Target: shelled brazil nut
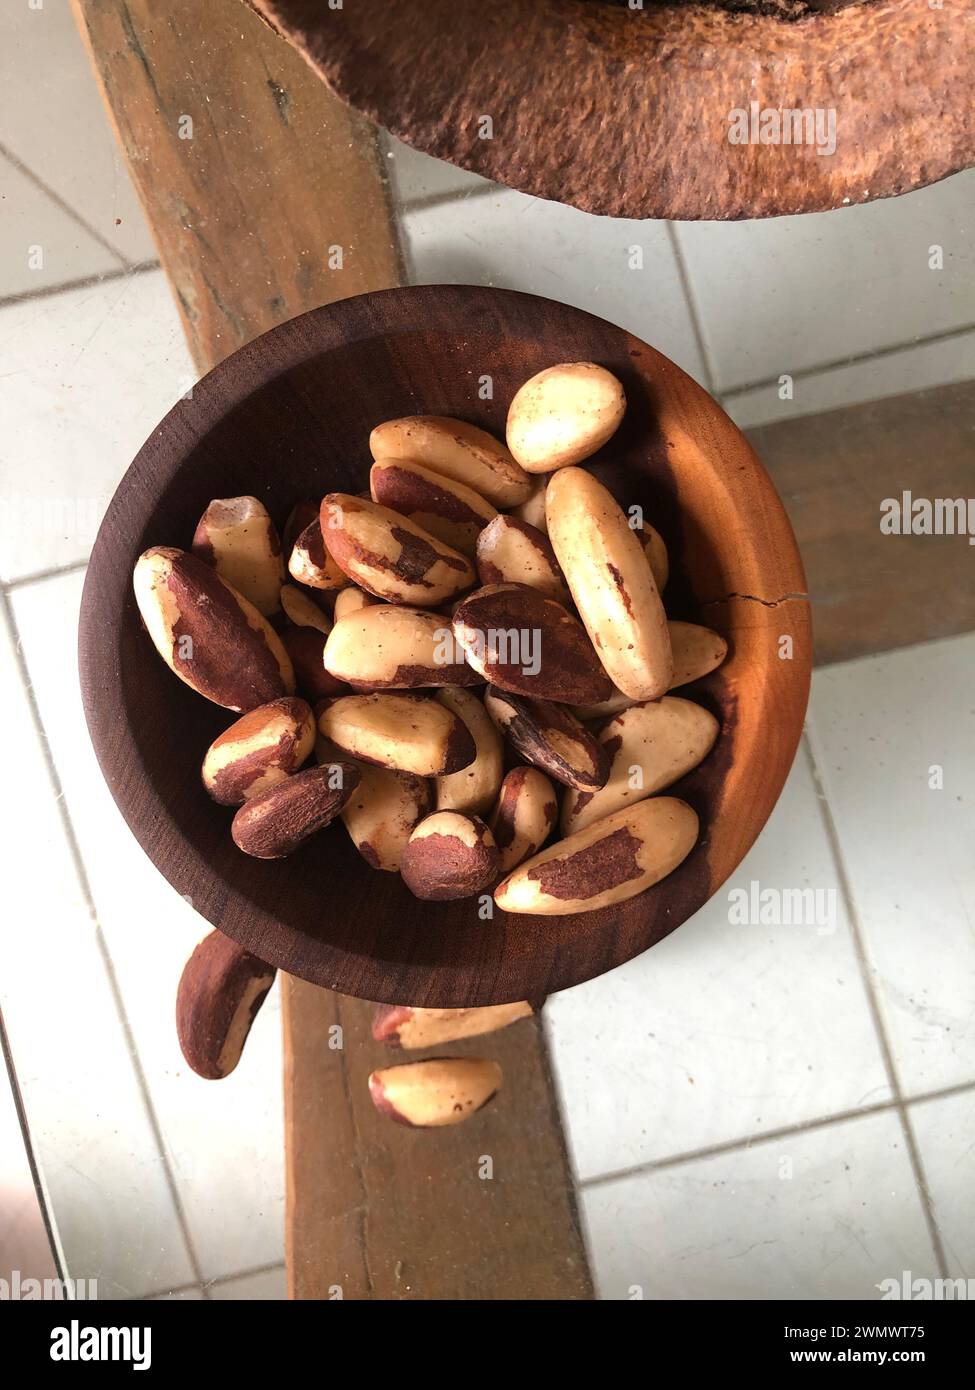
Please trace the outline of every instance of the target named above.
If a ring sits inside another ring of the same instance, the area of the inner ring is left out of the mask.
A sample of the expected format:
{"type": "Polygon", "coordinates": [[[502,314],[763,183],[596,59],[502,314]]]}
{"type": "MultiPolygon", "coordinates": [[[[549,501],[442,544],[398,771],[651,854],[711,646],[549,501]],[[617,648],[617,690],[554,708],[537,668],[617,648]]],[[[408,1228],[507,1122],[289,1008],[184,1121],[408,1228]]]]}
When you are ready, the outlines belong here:
{"type": "Polygon", "coordinates": [[[285,577],[279,537],[266,507],[254,496],[212,500],[197,526],[192,543],[192,552],[213,565],[217,573],[253,604],[266,618],[274,615],[280,607],[280,592],[285,577]]]}
{"type": "Polygon", "coordinates": [[[421,820],[413,831],[402,856],[401,873],[404,881],[414,895],[422,899],[447,900],[473,896],[493,882],[499,869],[499,856],[491,831],[480,818],[451,811],[438,811],[421,820]]]}
{"type": "Polygon", "coordinates": [[[691,807],[677,798],[657,796],[620,810],[560,841],[519,865],[495,890],[495,902],[506,912],[557,915],[588,912],[622,903],[653,886],[673,870],[688,856],[698,837],[698,817],[691,807]]]}
{"type": "Polygon", "coordinates": [[[484,585],[511,582],[522,584],[539,590],[563,604],[571,603],[571,598],[553,549],[545,533],[527,522],[511,516],[499,514],[479,534],[476,545],[476,561],[479,578],[484,585]]]}
{"type": "Polygon", "coordinates": [[[531,1017],[534,1011],[530,1003],[523,1001],[510,1004],[469,1008],[442,1009],[391,1005],[377,1005],[372,1024],[372,1038],[395,1048],[414,1049],[436,1046],[474,1036],[479,1036],[505,1028],[525,1017],[531,1017]]]}
{"type": "Polygon", "coordinates": [[[347,577],[327,548],[319,519],[314,519],[296,538],[288,563],[288,569],[292,578],[312,589],[328,593],[340,591],[348,582],[347,577]]]}
{"type": "Polygon", "coordinates": [[[403,459],[417,463],[472,489],[499,509],[515,506],[526,500],[532,490],[532,479],[514,459],[509,450],[486,431],[458,419],[429,415],[417,415],[384,422],[373,429],[369,439],[370,452],[375,460],[403,459]]]}
{"type": "Polygon", "coordinates": [[[442,704],[427,696],[384,692],[341,697],[328,703],[319,717],[319,732],[353,757],[378,765],[427,777],[456,772],[470,764],[477,753],[474,738],[462,720],[442,704]]]}
{"type": "Polygon", "coordinates": [[[206,1079],[222,1079],[231,1073],[237,1065],[252,1024],[274,982],[276,970],[218,931],[211,931],[197,946],[184,967],[177,991],[176,1012],[177,1035],[185,1060],[197,1074],[206,1079]]]}
{"type": "Polygon", "coordinates": [[[369,592],[392,603],[434,607],[452,598],[476,581],[471,561],[395,511],[349,494],[330,493],[323,499],[321,524],[329,553],[350,581],[369,592]]]}
{"type": "MultiPolygon", "coordinates": [[[[516,767],[509,772],[502,783],[497,802],[488,821],[500,854],[500,873],[506,874],[522,861],[538,852],[550,835],[558,816],[558,807],[552,783],[541,771],[532,767],[516,767]]],[[[583,797],[591,794],[569,790],[567,796],[583,797]]]]}
{"type": "Polygon", "coordinates": [[[173,547],[156,546],[144,552],[136,562],[133,579],[136,600],[143,622],[161,657],[182,681],[210,700],[231,710],[247,711],[296,690],[293,666],[278,636],[262,614],[200,557],[173,547]]]}
{"type": "Polygon", "coordinates": [[[374,869],[390,872],[399,872],[403,853],[415,826],[430,811],[432,800],[429,781],[414,774],[363,763],[359,766],[359,781],[341,813],[342,820],[354,845],[364,860],[374,869]]]}
{"type": "MultiPolygon", "coordinates": [[[[667,625],[671,643],[673,667],[669,689],[673,690],[703,678],[721,665],[727,654],[728,642],[719,634],[706,627],[688,622],[669,620],[667,625]]],[[[608,698],[593,705],[573,707],[576,716],[585,721],[599,720],[642,702],[625,694],[615,687],[608,698]]]]}
{"type": "Polygon", "coordinates": [[[689,700],[668,696],[658,701],[635,705],[610,719],[599,732],[598,740],[612,758],[606,784],[594,791],[570,791],[562,801],[561,832],[566,837],[626,806],[634,804],[665,789],[699,765],[712,749],[719,732],[718,722],[710,712],[689,700]]]}
{"type": "Polygon", "coordinates": [[[582,790],[596,790],[604,784],[609,774],[609,759],[606,751],[586,728],[563,706],[550,701],[534,700],[489,686],[485,699],[485,707],[498,728],[522,757],[564,785],[582,790]]]}
{"type": "Polygon", "coordinates": [[[295,675],[296,690],[311,703],[347,692],[349,687],[329,671],[324,663],[324,653],[326,645],[326,634],[318,627],[292,625],[284,629],[281,635],[281,641],[291,660],[295,675]]]}
{"type": "Polygon", "coordinates": [[[368,1082],[370,1096],[376,1108],[398,1123],[413,1127],[437,1127],[461,1123],[482,1108],[497,1094],[502,1082],[501,1069],[496,1062],[477,1058],[437,1058],[378,1069],[370,1075],[368,1082]]]}
{"type": "Polygon", "coordinates": [[[479,534],[498,514],[496,508],[472,488],[409,460],[388,458],[375,461],[370,471],[370,492],[373,501],[409,518],[420,527],[453,549],[473,558],[479,534]]]}
{"type": "Polygon", "coordinates": [[[504,756],[502,738],[477,692],[457,687],[450,687],[438,691],[435,698],[466,725],[475,743],[475,756],[471,763],[457,771],[437,776],[434,784],[437,810],[453,810],[468,814],[482,815],[493,805],[502,781],[504,756]]]}
{"type": "MultiPolygon", "coordinates": [[[[333,624],[326,610],[322,606],[316,593],[292,584],[284,584],[280,591],[280,606],[290,623],[300,627],[312,627],[327,635],[330,631],[333,624]]],[[[340,595],[336,595],[336,606],[340,595]]]]}
{"type": "Polygon", "coordinates": [[[608,441],[622,422],[626,406],[623,389],[618,379],[604,367],[591,362],[571,362],[545,368],[520,387],[510,404],[506,427],[506,440],[513,457],[530,473],[545,473],[583,461],[608,441]]]}
{"type": "Polygon", "coordinates": [[[666,616],[646,553],[611,494],[591,475],[576,467],[567,467],[554,474],[546,493],[548,533],[582,619],[608,676],[624,694],[643,701],[660,697],[669,688],[674,670],[666,616]]]}
{"type": "Polygon", "coordinates": [[[275,784],[246,801],[234,817],[231,829],[234,842],[246,854],[263,859],[281,858],[291,853],[313,834],[329,825],[345,806],[360,779],[358,769],[350,760],[322,765],[297,773],[275,784]]]}
{"type": "Polygon", "coordinates": [[[590,703],[607,698],[613,688],[582,625],[559,602],[534,589],[515,583],[486,585],[463,600],[453,613],[452,631],[472,667],[486,680],[501,689],[534,698],[570,704],[590,703]]]}
{"type": "Polygon", "coordinates": [[[404,606],[375,605],[365,607],[336,622],[324,647],[323,659],[326,669],[336,678],[355,688],[370,690],[472,685],[479,680],[477,671],[466,663],[463,651],[455,651],[450,641],[450,628],[442,616],[423,609],[404,606]]]}
{"type": "Polygon", "coordinates": [[[314,744],[316,726],[312,710],[305,700],[294,697],[282,697],[245,714],[214,740],[207,752],[202,765],[202,779],[211,797],[220,804],[236,806],[288,777],[302,765],[311,754],[314,744]]]}

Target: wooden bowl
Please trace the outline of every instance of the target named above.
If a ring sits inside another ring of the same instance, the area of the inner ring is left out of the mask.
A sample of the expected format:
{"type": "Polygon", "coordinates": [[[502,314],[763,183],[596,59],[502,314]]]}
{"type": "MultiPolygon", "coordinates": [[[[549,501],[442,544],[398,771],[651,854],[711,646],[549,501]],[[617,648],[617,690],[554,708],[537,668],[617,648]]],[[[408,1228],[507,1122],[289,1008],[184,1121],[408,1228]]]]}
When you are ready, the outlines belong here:
{"type": "Polygon", "coordinates": [[[434,286],[389,290],[342,301],[287,322],[239,350],[203,379],[160,423],[129,468],[101,525],[87,574],[80,627],[81,682],[89,729],[103,773],[127,822],[155,865],[207,920],[265,960],[322,986],[375,1001],[451,1007],[540,998],[611,969],[655,944],[699,909],[739,863],[765,823],[786,778],[800,734],[809,688],[811,639],[803,572],[790,524],[767,475],[744,437],[706,392],[665,357],[617,327],[576,309],[532,296],[496,289],[434,286]],[[167,671],[141,626],[130,583],[134,559],[151,544],[187,546],[210,499],[248,493],[260,497],[281,525],[296,499],[367,486],[369,429],[383,419],[411,413],[438,413],[466,418],[503,436],[507,404],[524,379],[554,362],[581,359],[602,362],[623,380],[629,405],[624,425],[589,465],[625,505],[640,504],[668,543],[673,573],[665,595],[670,616],[702,621],[724,632],[732,646],[726,665],[689,692],[719,715],[723,731],[710,758],[675,788],[701,815],[702,838],[687,860],[661,884],[615,908],[567,917],[477,916],[470,901],[435,903],[416,901],[396,875],[370,870],[338,824],[281,862],[251,860],[236,849],[229,834],[230,811],[211,802],[200,782],[200,762],[211,740],[236,717],[196,694],[167,671]],[[480,399],[484,377],[493,382],[493,399],[480,399]]]}

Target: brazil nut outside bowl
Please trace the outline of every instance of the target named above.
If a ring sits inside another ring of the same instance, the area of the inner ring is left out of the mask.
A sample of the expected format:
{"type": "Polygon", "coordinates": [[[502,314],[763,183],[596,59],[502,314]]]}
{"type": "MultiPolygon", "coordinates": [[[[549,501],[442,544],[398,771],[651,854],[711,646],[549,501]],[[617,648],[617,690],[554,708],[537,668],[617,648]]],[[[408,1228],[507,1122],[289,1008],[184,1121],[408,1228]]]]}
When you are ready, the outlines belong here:
{"type": "Polygon", "coordinates": [[[125,474],[101,526],[88,569],[80,627],[81,682],[89,729],[106,780],[131,829],[160,872],[215,926],[269,963],[323,986],[375,1001],[442,1007],[486,1005],[544,996],[609,970],[652,946],[698,910],[742,861],[777,800],[795,754],[808,698],[811,649],[809,609],[795,537],[773,486],[746,439],[705,391],[655,349],[599,318],[559,303],[510,291],[460,285],[394,289],[349,299],[291,320],[237,351],[202,380],[160,423],[125,474]],[[230,814],[206,795],[199,770],[207,746],[235,717],[188,689],[166,669],[142,628],[130,582],[135,559],[150,544],[186,546],[211,498],[250,494],[259,497],[280,525],[297,499],[368,486],[370,428],[381,420],[416,413],[458,416],[503,436],[507,403],[526,378],[557,361],[593,360],[617,374],[625,388],[629,408],[619,432],[586,464],[626,508],[638,505],[668,543],[672,571],[664,598],[670,617],[704,623],[724,633],[731,647],[724,666],[685,691],[716,714],[722,731],[710,757],[671,790],[698,811],[702,835],[688,858],[660,884],[615,908],[563,917],[480,915],[478,899],[432,903],[415,899],[397,875],[374,871],[362,860],[339,824],[281,861],[257,861],[239,853],[230,836],[230,814]]]}

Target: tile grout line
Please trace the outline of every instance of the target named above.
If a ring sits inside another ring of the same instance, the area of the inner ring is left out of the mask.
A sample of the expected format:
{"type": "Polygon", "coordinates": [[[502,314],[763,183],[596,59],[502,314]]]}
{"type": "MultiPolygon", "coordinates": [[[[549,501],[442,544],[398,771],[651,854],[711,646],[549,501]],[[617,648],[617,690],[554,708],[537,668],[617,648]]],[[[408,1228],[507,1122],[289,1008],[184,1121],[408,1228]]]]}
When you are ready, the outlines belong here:
{"type": "Polygon", "coordinates": [[[89,562],[88,557],[64,565],[18,577],[3,582],[2,589],[4,593],[9,594],[30,586],[50,579],[68,576],[86,569],[89,562]]]}
{"type": "Polygon", "coordinates": [[[812,1132],[833,1125],[895,1109],[896,1101],[885,1101],[847,1111],[838,1112],[810,1121],[804,1121],[770,1130],[758,1134],[725,1141],[699,1149],[671,1155],[584,1180],[581,1186],[585,1189],[596,1187],[633,1176],[679,1166],[689,1162],[723,1155],[808,1131],[812,1132]]]}
{"type": "MultiPolygon", "coordinates": [[[[893,356],[920,348],[954,340],[968,335],[975,331],[975,324],[968,324],[963,326],[868,350],[807,367],[794,369],[790,374],[794,381],[868,362],[893,356]]],[[[779,384],[779,377],[775,376],[728,388],[722,394],[722,400],[732,400],[736,397],[779,384]]]]}
{"type": "Polygon", "coordinates": [[[279,1260],[217,1276],[203,1282],[203,1290],[233,1282],[239,1279],[286,1269],[286,1264],[284,1260],[279,1260]]]}
{"type": "Polygon", "coordinates": [[[116,270],[111,270],[49,285],[31,291],[0,297],[0,309],[15,306],[81,289],[91,288],[160,269],[160,263],[156,261],[144,261],[125,266],[116,270]]]}
{"type": "Polygon", "coordinates": [[[873,985],[871,963],[836,823],[813,746],[811,727],[808,723],[801,739],[819,803],[822,820],[834,859],[842,898],[849,920],[859,968],[876,1035],[894,1098],[893,1107],[898,1113],[919,1197],[941,1277],[948,1278],[947,1260],[913,1126],[907,1111],[895,1060],[883,1016],[880,1002],[873,985]]]}
{"type": "MultiPolygon", "coordinates": [[[[498,195],[519,191],[491,181],[486,181],[481,185],[467,189],[458,188],[447,192],[423,195],[405,200],[395,209],[397,216],[432,210],[449,203],[463,202],[493,193],[498,195]]],[[[473,174],[472,177],[482,177],[473,174]]]]}
{"type": "Polygon", "coordinates": [[[138,1301],[147,1301],[171,1294],[186,1292],[193,1289],[203,1290],[245,1278],[286,1268],[284,1261],[275,1261],[270,1263],[235,1271],[206,1280],[181,1284],[155,1290],[139,1296],[138,1301]]]}
{"type": "Polygon", "coordinates": [[[97,229],[93,227],[63,198],[7,147],[0,142],[0,156],[7,160],[21,175],[25,177],[63,212],[88,234],[124,268],[128,270],[130,263],[97,229]]]}
{"type": "Polygon", "coordinates": [[[13,643],[14,659],[33,723],[40,742],[42,755],[70,854],[85,904],[94,927],[94,938],[105,969],[110,989],[129,1052],[130,1060],[172,1199],[177,1220],[185,1242],[191,1266],[197,1282],[204,1283],[201,1265],[197,1256],[190,1229],[163,1139],[162,1132],[133,1034],[112,959],[99,920],[91,886],[39,709],[22,649],[16,619],[8,594],[4,593],[0,599],[1,616],[13,643]]]}
{"type": "MultiPolygon", "coordinates": [[[[898,1111],[902,1104],[895,1098],[870,1105],[830,1114],[752,1135],[739,1137],[701,1148],[650,1160],[621,1169],[595,1175],[579,1181],[580,1190],[586,1190],[631,1177],[679,1166],[689,1162],[723,1155],[775,1140],[818,1130],[891,1111],[898,1111]]],[[[921,1104],[975,1091],[975,1080],[911,1097],[905,1104],[921,1104]]]]}
{"type": "Polygon", "coordinates": [[[718,397],[715,374],[703,329],[703,321],[693,291],[689,272],[674,224],[669,220],[665,223],[669,240],[675,259],[680,283],[689,315],[693,334],[701,359],[705,379],[703,384],[713,397],[718,397]]]}

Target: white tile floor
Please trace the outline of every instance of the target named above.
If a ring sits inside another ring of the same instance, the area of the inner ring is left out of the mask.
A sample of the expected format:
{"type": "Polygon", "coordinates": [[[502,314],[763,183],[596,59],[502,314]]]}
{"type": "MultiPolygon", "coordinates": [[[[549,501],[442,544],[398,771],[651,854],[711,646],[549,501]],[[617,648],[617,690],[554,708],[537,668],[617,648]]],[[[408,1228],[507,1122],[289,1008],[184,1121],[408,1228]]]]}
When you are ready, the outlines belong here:
{"type": "Polygon", "coordinates": [[[899,1276],[904,1269],[929,1278],[936,1262],[898,1118],[887,1111],[730,1149],[586,1188],[583,1201],[597,1278],[605,1298],[749,1299],[868,1299],[881,1279],[899,1276]]]}
{"type": "MultiPolygon", "coordinates": [[[[691,922],[642,960],[550,1001],[547,1019],[595,1270],[605,1297],[866,1297],[890,1274],[975,1276],[970,1209],[975,1183],[975,952],[972,863],[973,635],[817,672],[807,737],[779,808],[735,879],[691,922]],[[829,911],[820,926],[731,926],[727,892],[757,880],[763,888],[819,890],[829,911]],[[933,766],[943,767],[944,789],[928,786],[933,766]]],[[[22,790],[2,829],[10,863],[1,1004],[69,1272],[97,1276],[103,1293],[129,1297],[274,1298],[283,1296],[280,1036],[276,995],[260,1014],[239,1071],[218,1086],[189,1074],[174,1042],[171,1011],[177,973],[204,925],[159,877],[125,830],[96,770],[81,716],[73,656],[84,562],[104,505],[138,445],[189,382],[191,368],[163,274],[131,270],[153,254],[63,2],[3,13],[0,66],[1,176],[6,203],[0,242],[0,405],[5,423],[0,501],[0,693],[11,739],[6,779],[22,790]],[[44,248],[43,269],[26,269],[33,245],[44,248]]],[[[705,228],[607,222],[492,187],[387,141],[417,279],[472,279],[550,294],[626,323],[725,394],[728,407],[747,424],[975,375],[975,309],[961,280],[972,260],[969,175],[898,201],[816,218],[705,228]],[[744,386],[795,372],[795,400],[784,404],[770,385],[744,386]],[[945,270],[926,269],[930,244],[945,246],[945,270]],[[643,247],[643,270],[629,270],[630,247],[643,247]]]]}

